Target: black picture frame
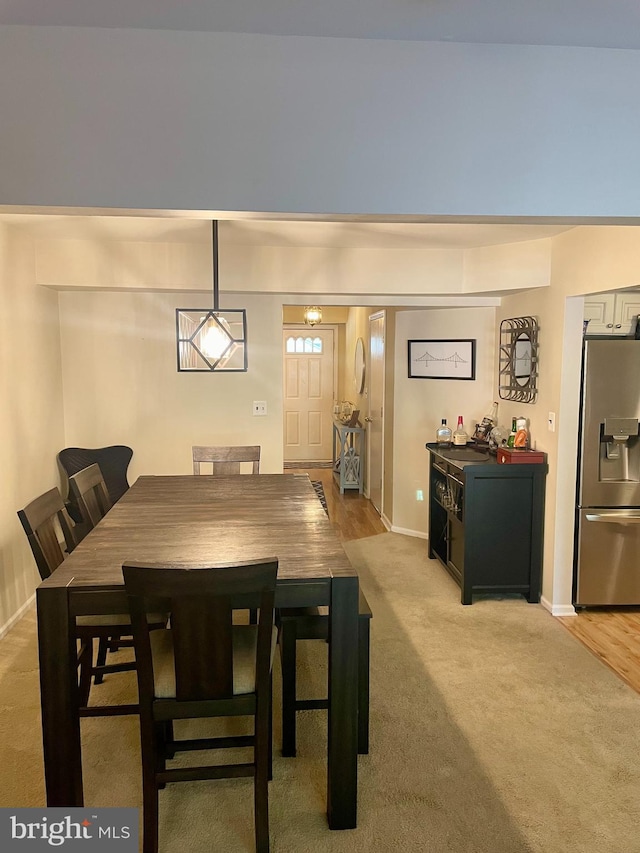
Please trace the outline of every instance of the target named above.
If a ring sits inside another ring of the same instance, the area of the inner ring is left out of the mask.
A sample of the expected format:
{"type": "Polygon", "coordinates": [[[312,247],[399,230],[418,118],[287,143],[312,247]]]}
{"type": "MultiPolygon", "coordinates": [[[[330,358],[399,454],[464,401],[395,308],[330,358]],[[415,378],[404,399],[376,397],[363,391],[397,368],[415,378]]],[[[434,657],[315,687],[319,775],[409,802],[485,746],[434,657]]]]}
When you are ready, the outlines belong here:
{"type": "Polygon", "coordinates": [[[408,378],[454,380],[471,381],[475,380],[476,344],[476,339],[422,339],[408,341],[408,378]]]}

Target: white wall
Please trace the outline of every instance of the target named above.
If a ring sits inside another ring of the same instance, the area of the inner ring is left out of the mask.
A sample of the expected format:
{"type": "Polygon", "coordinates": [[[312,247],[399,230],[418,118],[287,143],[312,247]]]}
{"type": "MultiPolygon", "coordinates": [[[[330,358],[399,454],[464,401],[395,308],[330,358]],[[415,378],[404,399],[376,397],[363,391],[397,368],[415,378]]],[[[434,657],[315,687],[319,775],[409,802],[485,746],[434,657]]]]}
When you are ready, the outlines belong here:
{"type": "MultiPolygon", "coordinates": [[[[465,291],[497,290],[504,281],[507,288],[545,286],[549,283],[550,241],[545,239],[483,249],[388,249],[284,247],[226,244],[220,239],[219,276],[221,290],[231,292],[298,293],[315,300],[316,296],[335,293],[359,299],[373,294],[416,296],[435,294],[457,296],[465,291]]],[[[36,273],[38,282],[51,287],[114,288],[167,290],[204,288],[210,290],[212,285],[211,248],[208,244],[162,241],[154,242],[95,239],[49,239],[36,240],[36,273]]]]}
{"type": "Polygon", "coordinates": [[[474,426],[490,408],[496,394],[495,351],[495,308],[469,308],[410,311],[398,311],[396,315],[394,428],[393,529],[426,536],[428,528],[428,454],[424,444],[434,441],[437,428],[444,417],[454,430],[458,416],[462,414],[467,431],[473,430],[474,426]],[[407,340],[460,338],[476,340],[476,381],[436,380],[408,378],[407,340]],[[419,501],[416,496],[418,490],[422,490],[424,501],[419,501]]]}
{"type": "Polygon", "coordinates": [[[640,114],[634,106],[640,72],[639,51],[535,46],[285,37],[212,33],[48,27],[3,27],[0,31],[0,163],[0,204],[145,209],[487,216],[638,216],[640,114]]]}
{"type": "Polygon", "coordinates": [[[178,373],[176,367],[175,308],[209,306],[202,294],[183,294],[116,292],[65,292],[60,294],[62,357],[67,445],[96,446],[125,443],[135,449],[128,477],[131,483],[141,474],[175,474],[192,472],[191,447],[198,444],[258,444],[262,446],[261,471],[265,473],[282,472],[282,303],[270,296],[251,295],[231,307],[247,309],[248,373],[178,373]],[[252,400],[267,400],[267,417],[252,416],[252,400]]]}
{"type": "Polygon", "coordinates": [[[61,368],[58,320],[58,294],[36,286],[34,280],[33,249],[30,241],[18,236],[13,228],[0,225],[0,400],[0,469],[2,473],[2,487],[0,491],[0,634],[33,594],[39,578],[31,552],[16,512],[38,495],[59,483],[56,454],[64,445],[61,368]]]}

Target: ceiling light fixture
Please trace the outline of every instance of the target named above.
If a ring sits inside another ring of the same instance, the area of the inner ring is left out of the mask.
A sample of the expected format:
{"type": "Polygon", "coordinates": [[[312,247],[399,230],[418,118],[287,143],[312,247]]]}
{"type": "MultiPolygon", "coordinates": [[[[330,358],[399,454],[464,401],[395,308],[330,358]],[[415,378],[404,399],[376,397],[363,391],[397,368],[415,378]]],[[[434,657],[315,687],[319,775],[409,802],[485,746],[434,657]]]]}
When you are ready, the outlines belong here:
{"type": "Polygon", "coordinates": [[[317,324],[322,322],[322,311],[320,307],[316,306],[309,306],[304,308],[304,322],[312,327],[317,324]]]}
{"type": "Polygon", "coordinates": [[[247,372],[246,325],[246,309],[220,309],[219,304],[218,279],[218,222],[214,220],[212,224],[213,286],[213,308],[209,310],[203,309],[176,309],[177,363],[179,372],[247,372]]]}

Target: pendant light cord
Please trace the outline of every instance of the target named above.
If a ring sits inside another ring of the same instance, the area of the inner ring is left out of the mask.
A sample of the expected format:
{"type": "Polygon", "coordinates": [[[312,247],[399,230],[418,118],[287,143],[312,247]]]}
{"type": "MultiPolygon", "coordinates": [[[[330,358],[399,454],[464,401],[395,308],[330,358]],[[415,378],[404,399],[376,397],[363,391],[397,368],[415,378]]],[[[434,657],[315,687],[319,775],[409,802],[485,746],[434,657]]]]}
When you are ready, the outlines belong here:
{"type": "Polygon", "coordinates": [[[218,220],[212,220],[212,241],[213,263],[213,309],[216,313],[219,311],[218,275],[218,220]]]}

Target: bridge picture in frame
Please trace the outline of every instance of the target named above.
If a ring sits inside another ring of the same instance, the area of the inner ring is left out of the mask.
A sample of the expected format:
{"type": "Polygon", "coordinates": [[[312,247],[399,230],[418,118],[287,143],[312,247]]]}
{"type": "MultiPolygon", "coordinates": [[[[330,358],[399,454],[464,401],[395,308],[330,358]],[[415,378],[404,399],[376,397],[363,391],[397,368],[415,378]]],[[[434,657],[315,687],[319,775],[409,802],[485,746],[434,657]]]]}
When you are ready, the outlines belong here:
{"type": "Polygon", "coordinates": [[[408,340],[408,378],[418,378],[460,380],[475,380],[475,339],[432,339],[428,340],[408,340]]]}

